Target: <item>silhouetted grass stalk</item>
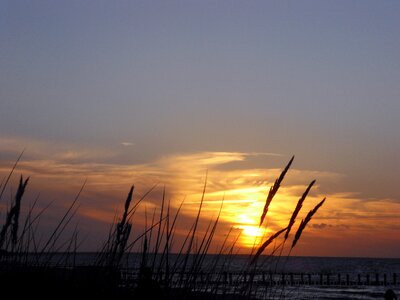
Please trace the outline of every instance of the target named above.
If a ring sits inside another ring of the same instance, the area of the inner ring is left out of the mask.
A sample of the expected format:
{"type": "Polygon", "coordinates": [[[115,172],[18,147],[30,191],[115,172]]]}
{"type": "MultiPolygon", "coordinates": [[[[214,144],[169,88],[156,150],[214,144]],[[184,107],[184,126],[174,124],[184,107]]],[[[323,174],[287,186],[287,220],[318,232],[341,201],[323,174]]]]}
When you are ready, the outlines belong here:
{"type": "MultiPolygon", "coordinates": [[[[140,246],[140,256],[138,260],[140,267],[139,278],[149,271],[152,279],[163,285],[167,294],[174,289],[183,289],[183,297],[190,298],[190,293],[195,290],[207,292],[213,295],[225,290],[226,270],[231,269],[232,257],[239,252],[237,245],[241,232],[232,238],[233,226],[228,232],[214,257],[207,262],[206,257],[210,254],[220,219],[224,202],[223,197],[217,216],[209,219],[205,230],[200,230],[203,217],[202,211],[207,187],[207,172],[206,174],[202,194],[194,221],[180,244],[174,247],[177,235],[176,224],[185,200],[181,202],[175,213],[171,213],[171,199],[167,200],[165,186],[163,187],[160,210],[153,209],[150,225],[147,220],[147,211],[145,207],[145,223],[143,232],[134,238],[130,238],[136,213],[142,200],[154,190],[157,185],[152,186],[137,202],[133,202],[134,186],[130,187],[120,218],[116,215],[108,233],[108,237],[102,247],[94,266],[101,267],[111,267],[119,271],[122,258],[126,256],[128,264],[129,254],[136,245],[140,246]],[[172,261],[171,250],[175,248],[180,249],[172,261]],[[208,278],[198,286],[198,278],[203,278],[208,278]]],[[[28,263],[28,256],[32,248],[36,255],[36,263],[39,264],[40,257],[44,256],[46,260],[40,264],[48,268],[56,251],[66,251],[66,254],[57,260],[56,265],[65,265],[72,259],[75,268],[77,250],[81,243],[78,238],[80,232],[77,225],[68,238],[63,239],[67,227],[79,209],[78,199],[84,189],[85,182],[53,231],[42,246],[42,237],[37,237],[38,227],[42,216],[49,206],[47,206],[34,215],[38,196],[28,210],[23,227],[19,230],[21,203],[29,178],[25,180],[21,176],[15,198],[7,214],[5,222],[0,233],[0,250],[4,246],[19,255],[19,260],[28,263]]],[[[270,236],[266,236],[268,225],[264,227],[264,236],[255,237],[248,264],[238,276],[240,278],[248,278],[247,284],[233,287],[233,292],[251,298],[259,288],[253,285],[257,271],[267,266],[272,256],[279,252],[277,264],[304,202],[316,180],[313,180],[298,201],[286,227],[278,230],[270,236]]],[[[294,155],[269,190],[260,218],[259,227],[263,225],[274,197],[277,193],[294,159],[294,155]]],[[[324,198],[307,215],[301,222],[293,239],[288,256],[296,245],[307,225],[324,202],[324,198]]],[[[2,195],[22,155],[22,152],[8,176],[0,187],[2,195]]]]}
{"type": "Polygon", "coordinates": [[[267,214],[270,205],[276,193],[277,193],[282,182],[294,159],[294,155],[284,169],[281,174],[276,180],[272,187],[270,188],[262,214],[260,218],[260,222],[259,226],[261,226],[267,214]]]}

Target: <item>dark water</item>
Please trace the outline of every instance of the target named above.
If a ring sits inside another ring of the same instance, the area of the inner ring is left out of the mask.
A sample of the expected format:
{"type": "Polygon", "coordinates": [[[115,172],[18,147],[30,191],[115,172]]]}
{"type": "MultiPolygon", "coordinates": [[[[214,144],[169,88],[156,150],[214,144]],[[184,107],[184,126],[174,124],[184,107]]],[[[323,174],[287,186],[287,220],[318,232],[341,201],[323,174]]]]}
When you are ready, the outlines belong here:
{"type": "MultiPolygon", "coordinates": [[[[341,274],[341,280],[344,281],[345,276],[349,276],[350,280],[357,283],[351,286],[339,285],[304,285],[292,287],[278,288],[278,295],[286,299],[383,299],[384,292],[391,287],[400,298],[400,283],[393,287],[392,283],[393,273],[397,274],[397,281],[399,281],[400,271],[400,259],[365,258],[327,257],[290,257],[288,258],[271,258],[267,259],[263,268],[267,272],[271,270],[276,272],[313,274],[313,279],[318,281],[321,274],[331,274],[332,282],[337,281],[338,274],[341,274]],[[386,274],[387,278],[387,286],[383,286],[365,285],[366,280],[366,276],[370,276],[370,281],[374,282],[376,274],[379,274],[379,280],[383,282],[383,275],[386,274]],[[358,274],[361,278],[362,284],[358,286],[358,274]]],[[[235,257],[231,265],[231,269],[239,269],[243,267],[247,261],[247,257],[235,257]]],[[[264,292],[261,286],[260,292],[261,296],[264,292]]],[[[276,292],[271,293],[276,297],[276,292]]]]}
{"type": "MultiPolygon", "coordinates": [[[[332,282],[337,281],[339,273],[343,282],[348,274],[350,281],[355,282],[350,286],[333,284],[331,285],[308,285],[278,287],[271,293],[267,291],[261,286],[257,287],[261,299],[266,295],[272,298],[297,299],[383,299],[384,294],[387,289],[392,288],[400,300],[400,286],[399,282],[400,274],[400,259],[365,258],[305,257],[291,257],[287,258],[268,258],[260,269],[260,271],[280,273],[301,273],[312,274],[313,280],[319,281],[320,275],[330,274],[332,282]],[[366,276],[369,276],[371,283],[376,279],[376,274],[379,274],[379,279],[382,285],[365,285],[366,281],[366,276]],[[397,274],[397,285],[392,285],[393,277],[393,273],[397,274]],[[387,277],[387,285],[383,286],[383,277],[385,273],[387,277]],[[358,285],[358,278],[359,274],[361,279],[362,284],[358,285]]],[[[229,266],[230,270],[239,271],[243,269],[248,261],[248,256],[237,256],[232,258],[232,262],[229,266]]]]}
{"type": "MultiPolygon", "coordinates": [[[[383,299],[383,293],[391,287],[400,298],[400,259],[367,258],[301,257],[291,257],[271,258],[265,258],[260,264],[259,272],[286,273],[300,273],[311,274],[317,282],[320,274],[331,274],[332,278],[337,278],[338,274],[341,274],[342,282],[347,274],[353,283],[349,286],[335,284],[333,280],[331,285],[308,285],[275,287],[271,293],[271,288],[267,288],[262,285],[258,285],[255,289],[260,298],[307,299],[383,299]],[[379,274],[380,281],[383,281],[383,274],[387,275],[387,285],[365,285],[366,276],[370,276],[370,281],[374,282],[376,274],[379,274]],[[397,285],[392,285],[393,273],[397,274],[397,285]],[[362,279],[362,284],[357,284],[359,273],[362,279]]],[[[221,269],[228,272],[242,272],[248,265],[249,261],[249,257],[245,255],[227,256],[223,256],[207,255],[202,264],[202,269],[207,272],[213,265],[213,271],[217,271],[221,269]],[[215,267],[216,260],[218,262],[215,267]]],[[[96,253],[79,253],[74,256],[70,256],[66,259],[65,254],[53,254],[50,258],[53,264],[64,264],[87,265],[93,264],[96,258],[96,253]]],[[[134,270],[138,269],[141,258],[141,254],[130,254],[123,259],[123,268],[134,270]]],[[[171,265],[177,259],[177,255],[170,255],[170,261],[171,265]]],[[[148,262],[152,262],[151,255],[148,262]]]]}
{"type": "MultiPolygon", "coordinates": [[[[363,273],[400,273],[400,258],[370,258],[326,257],[299,257],[293,256],[291,257],[282,257],[278,259],[274,257],[267,258],[263,264],[266,271],[272,270],[298,273],[348,273],[352,274],[363,273]]],[[[222,263],[228,261],[223,267],[229,271],[242,271],[244,267],[248,265],[249,261],[249,256],[245,255],[239,255],[229,256],[220,255],[219,262],[222,263]]],[[[71,265],[74,259],[76,265],[89,265],[94,263],[97,253],[78,253],[75,257],[70,254],[67,260],[71,265]]],[[[141,254],[132,253],[127,256],[123,259],[123,265],[132,268],[138,267],[141,259],[141,254]]],[[[52,254],[51,260],[55,263],[65,261],[66,254],[52,254]]],[[[217,255],[206,255],[204,263],[205,266],[216,259],[217,255]]],[[[178,255],[170,254],[172,262],[178,255]]],[[[152,259],[151,254],[149,259],[152,259]]]]}

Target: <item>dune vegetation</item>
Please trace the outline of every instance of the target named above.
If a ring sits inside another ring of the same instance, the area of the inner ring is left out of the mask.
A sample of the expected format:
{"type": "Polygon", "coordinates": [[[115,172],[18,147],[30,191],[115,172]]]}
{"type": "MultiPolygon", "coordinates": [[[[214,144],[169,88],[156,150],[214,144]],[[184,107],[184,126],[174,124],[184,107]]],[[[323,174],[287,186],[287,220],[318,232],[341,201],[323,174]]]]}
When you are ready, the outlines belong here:
{"type": "MultiPolygon", "coordinates": [[[[325,199],[320,202],[298,223],[300,210],[315,182],[311,182],[299,199],[285,227],[255,243],[250,254],[245,257],[246,267],[233,274],[229,272],[239,236],[234,236],[232,229],[225,233],[225,239],[216,254],[210,252],[217,230],[223,203],[216,218],[208,222],[205,232],[199,230],[199,225],[202,221],[202,210],[207,188],[207,180],[205,180],[199,207],[182,243],[176,245],[176,225],[181,213],[182,202],[177,209],[171,209],[171,202],[166,200],[164,187],[159,209],[154,212],[142,233],[134,239],[131,235],[132,228],[135,228],[135,217],[142,202],[152,189],[142,197],[134,201],[134,185],[130,188],[120,216],[117,216],[111,225],[108,233],[93,260],[88,264],[83,265],[76,263],[80,242],[78,236],[79,228],[74,228],[71,236],[65,239],[66,228],[71,227],[71,221],[79,209],[78,200],[81,193],[84,189],[84,184],[48,237],[44,238],[38,230],[39,221],[46,216],[47,207],[37,211],[37,199],[26,208],[27,213],[21,218],[21,208],[26,204],[23,200],[25,191],[29,188],[29,178],[20,177],[18,187],[10,205],[5,212],[1,211],[2,223],[0,230],[0,283],[5,293],[17,296],[84,296],[104,298],[163,299],[202,299],[212,297],[216,299],[242,299],[259,298],[276,299],[284,297],[279,287],[258,285],[260,271],[268,264],[270,270],[277,270],[278,265],[285,265],[284,249],[288,250],[288,256],[298,243],[307,225],[323,204],[325,199]],[[171,251],[173,245],[181,251],[171,251]]],[[[293,156],[268,191],[263,210],[260,214],[260,227],[266,227],[269,208],[293,162],[293,156]]],[[[4,195],[21,158],[22,153],[0,186],[0,200],[4,201],[4,195]]]]}

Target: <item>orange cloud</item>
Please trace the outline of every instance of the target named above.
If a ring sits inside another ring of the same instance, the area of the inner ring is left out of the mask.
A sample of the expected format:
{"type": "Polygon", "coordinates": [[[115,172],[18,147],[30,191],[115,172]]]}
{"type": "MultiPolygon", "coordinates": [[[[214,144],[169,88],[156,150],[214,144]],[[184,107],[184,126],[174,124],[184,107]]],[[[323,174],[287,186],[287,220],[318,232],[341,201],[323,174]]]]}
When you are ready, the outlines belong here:
{"type": "MultiPolygon", "coordinates": [[[[258,228],[259,219],[269,188],[279,174],[281,169],[245,167],[250,158],[265,154],[233,152],[203,152],[165,156],[149,163],[130,165],[108,163],[106,158],[115,155],[111,151],[99,150],[101,159],[86,161],[88,150],[80,151],[76,149],[57,153],[58,147],[51,148],[36,141],[32,143],[33,152],[30,157],[24,158],[18,166],[17,172],[32,177],[30,188],[51,196],[61,203],[72,197],[86,178],[87,185],[83,194],[79,216],[101,222],[112,222],[115,214],[125,197],[130,185],[136,184],[135,201],[155,184],[166,185],[167,199],[175,210],[185,197],[185,203],[182,209],[183,228],[188,228],[197,212],[206,176],[208,169],[207,188],[201,216],[206,224],[210,218],[216,218],[223,199],[219,230],[216,241],[221,242],[226,231],[231,227],[242,232],[239,242],[245,251],[264,236],[276,231],[286,226],[297,201],[310,181],[315,178],[317,183],[305,202],[293,230],[299,225],[300,221],[325,195],[328,200],[306,228],[295,254],[322,255],[344,255],[351,252],[346,245],[351,241],[360,241],[360,245],[368,245],[365,236],[371,236],[370,243],[400,244],[400,239],[393,235],[400,227],[396,212],[400,211],[400,203],[391,199],[359,199],[356,193],[346,193],[324,194],[318,182],[326,184],[335,183],[345,175],[311,170],[291,169],[284,181],[283,185],[272,202],[267,217],[268,228],[258,228]],[[325,245],[336,245],[329,248],[325,245]],[[48,148],[52,149],[46,154],[48,148]]],[[[145,219],[143,215],[145,210],[149,221],[154,210],[159,211],[161,200],[160,187],[142,203],[135,220],[143,226],[145,219]]],[[[5,176],[10,169],[12,160],[0,161],[0,175],[5,176]]],[[[0,151],[10,151],[17,143],[10,139],[0,145],[0,151]]],[[[286,161],[283,157],[274,156],[281,162],[283,167],[286,161]]],[[[373,250],[369,255],[380,255],[378,249],[373,250]]]]}

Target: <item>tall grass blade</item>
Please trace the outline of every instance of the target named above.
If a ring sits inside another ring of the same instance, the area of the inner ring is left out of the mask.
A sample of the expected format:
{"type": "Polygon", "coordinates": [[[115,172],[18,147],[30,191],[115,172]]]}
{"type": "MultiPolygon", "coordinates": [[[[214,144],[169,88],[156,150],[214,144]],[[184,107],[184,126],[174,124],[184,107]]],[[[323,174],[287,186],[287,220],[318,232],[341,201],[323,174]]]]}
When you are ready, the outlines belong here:
{"type": "Polygon", "coordinates": [[[256,262],[258,258],[262,253],[268,246],[269,245],[282,233],[286,230],[287,230],[287,227],[284,227],[286,228],[280,230],[273,235],[266,241],[261,245],[255,254],[250,264],[252,265],[256,262]]]}
{"type": "Polygon", "coordinates": [[[295,220],[299,212],[302,207],[303,203],[312,187],[315,184],[316,180],[313,180],[309,185],[299,200],[289,222],[286,233],[285,234],[285,240],[287,239],[291,230],[291,229],[295,222],[295,220]]]}
{"type": "Polygon", "coordinates": [[[4,183],[2,183],[2,188],[0,194],[0,201],[2,197],[8,183],[13,173],[19,162],[22,157],[25,150],[25,148],[20,154],[15,162],[13,166],[4,183]]]}
{"type": "Polygon", "coordinates": [[[5,224],[4,224],[0,233],[0,250],[6,241],[8,228],[10,228],[10,233],[11,243],[14,247],[17,242],[17,236],[19,224],[19,219],[21,204],[22,197],[24,193],[29,180],[29,176],[24,182],[22,175],[21,175],[14,203],[7,214],[5,224]]]}
{"type": "Polygon", "coordinates": [[[260,222],[259,226],[261,226],[263,223],[268,211],[270,205],[282,182],[294,159],[293,155],[289,162],[280,175],[276,180],[273,186],[270,188],[262,214],[260,218],[260,222]]]}
{"type": "Polygon", "coordinates": [[[302,220],[300,225],[295,235],[295,237],[292,244],[291,249],[293,249],[297,243],[300,238],[303,231],[306,226],[313,216],[317,211],[323,204],[325,202],[326,198],[325,198],[319,203],[310,211],[309,212],[304,220],[302,220]]]}

